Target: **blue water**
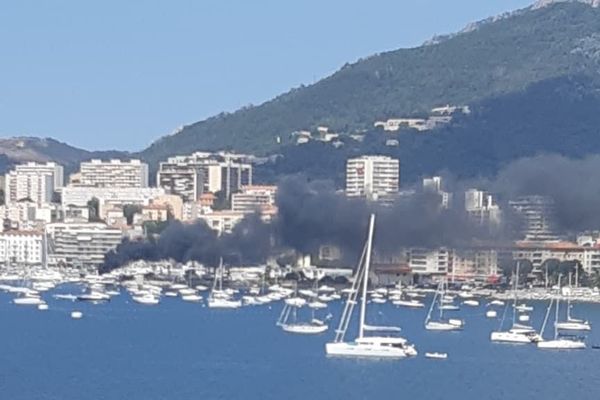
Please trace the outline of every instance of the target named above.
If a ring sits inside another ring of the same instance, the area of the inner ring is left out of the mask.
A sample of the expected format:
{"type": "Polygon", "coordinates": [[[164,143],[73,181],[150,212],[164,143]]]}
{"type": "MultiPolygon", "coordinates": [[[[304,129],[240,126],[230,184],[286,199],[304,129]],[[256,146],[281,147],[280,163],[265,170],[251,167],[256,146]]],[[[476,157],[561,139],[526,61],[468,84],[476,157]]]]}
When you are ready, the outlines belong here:
{"type": "MultiPolygon", "coordinates": [[[[405,336],[415,343],[420,354],[417,358],[397,361],[378,361],[326,358],[323,344],[333,336],[333,329],[323,336],[297,336],[284,333],[274,325],[282,305],[244,308],[236,310],[213,310],[167,297],[157,307],[134,304],[125,293],[109,303],[97,305],[46,298],[51,309],[43,313],[34,308],[12,305],[10,295],[0,293],[0,400],[152,399],[329,399],[578,399],[600,399],[600,350],[591,350],[591,344],[600,344],[600,305],[576,304],[575,314],[589,318],[595,329],[587,338],[588,350],[565,352],[541,351],[532,346],[499,345],[488,342],[489,332],[497,327],[498,321],[484,318],[484,308],[465,308],[456,314],[467,320],[464,332],[428,332],[421,328],[426,310],[398,309],[389,305],[371,305],[369,323],[401,324],[405,336]],[[429,360],[422,356],[427,351],[449,352],[449,360],[429,360]],[[69,314],[73,309],[83,310],[84,319],[71,320],[69,314]]],[[[545,304],[535,303],[532,324],[539,326],[545,310],[545,304]]],[[[330,305],[330,310],[335,316],[332,325],[337,325],[341,304],[330,305]]]]}

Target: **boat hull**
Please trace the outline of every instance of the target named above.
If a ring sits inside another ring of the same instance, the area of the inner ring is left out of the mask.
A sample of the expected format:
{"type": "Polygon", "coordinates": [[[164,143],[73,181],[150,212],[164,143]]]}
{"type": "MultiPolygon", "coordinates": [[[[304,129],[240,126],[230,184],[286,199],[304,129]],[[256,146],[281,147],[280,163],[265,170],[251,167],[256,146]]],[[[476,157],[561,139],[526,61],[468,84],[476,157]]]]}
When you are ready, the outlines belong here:
{"type": "Polygon", "coordinates": [[[492,332],[489,339],[493,342],[509,343],[526,344],[532,343],[531,339],[525,335],[517,333],[509,332],[492,332]]]}
{"type": "Polygon", "coordinates": [[[319,334],[323,333],[327,331],[328,327],[327,325],[320,325],[298,324],[285,324],[280,326],[285,332],[299,334],[319,334]]]}
{"type": "Polygon", "coordinates": [[[537,342],[537,346],[539,349],[560,350],[566,350],[585,349],[586,347],[585,343],[579,341],[560,339],[555,340],[537,342]]]}
{"type": "Polygon", "coordinates": [[[416,351],[412,347],[409,349],[374,345],[362,344],[352,342],[348,343],[342,342],[337,343],[326,343],[326,354],[329,356],[344,357],[377,358],[400,359],[417,355],[416,351]]]}
{"type": "Polygon", "coordinates": [[[591,330],[591,326],[589,324],[577,322],[561,322],[556,324],[557,329],[561,330],[580,331],[589,331],[591,330]]]}

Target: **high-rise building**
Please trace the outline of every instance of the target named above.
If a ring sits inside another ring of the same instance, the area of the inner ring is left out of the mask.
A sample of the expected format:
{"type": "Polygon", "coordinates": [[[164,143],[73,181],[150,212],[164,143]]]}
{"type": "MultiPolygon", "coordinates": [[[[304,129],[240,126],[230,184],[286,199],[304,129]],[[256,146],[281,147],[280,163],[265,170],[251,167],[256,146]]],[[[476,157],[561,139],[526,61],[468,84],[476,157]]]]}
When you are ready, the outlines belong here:
{"type": "Polygon", "coordinates": [[[509,202],[510,207],[520,216],[520,229],[524,240],[529,241],[557,241],[559,238],[556,228],[555,217],[555,203],[550,197],[535,195],[523,196],[509,202]]]}
{"type": "Polygon", "coordinates": [[[247,156],[243,155],[224,153],[213,153],[197,152],[190,155],[170,157],[166,162],[161,162],[157,176],[157,184],[169,193],[179,195],[187,202],[198,201],[203,193],[211,193],[222,192],[228,200],[232,193],[239,191],[241,187],[252,184],[252,166],[247,160],[247,156]]]}
{"type": "Polygon", "coordinates": [[[28,199],[40,206],[51,202],[54,192],[63,187],[64,174],[63,167],[53,162],[41,163],[30,162],[25,164],[17,165],[14,170],[8,173],[5,178],[5,204],[10,204],[22,200],[28,199]]]}
{"type": "Polygon", "coordinates": [[[87,162],[81,162],[80,171],[77,182],[71,182],[72,186],[91,187],[124,188],[144,188],[148,187],[148,165],[138,160],[123,161],[114,159],[109,161],[105,161],[94,159],[87,162]]]}
{"type": "Polygon", "coordinates": [[[399,187],[399,161],[390,157],[384,156],[363,156],[358,158],[348,159],[346,166],[346,194],[349,196],[361,196],[373,200],[385,198],[398,193],[399,187]]]}
{"type": "Polygon", "coordinates": [[[478,224],[492,226],[500,223],[501,213],[499,206],[495,202],[492,195],[484,191],[476,189],[468,189],[465,193],[465,210],[471,219],[478,224]]]}
{"type": "Polygon", "coordinates": [[[429,178],[424,178],[422,187],[424,192],[429,193],[434,193],[440,196],[440,206],[445,209],[451,208],[452,200],[452,193],[443,190],[443,184],[442,177],[438,176],[436,176],[429,178]]]}

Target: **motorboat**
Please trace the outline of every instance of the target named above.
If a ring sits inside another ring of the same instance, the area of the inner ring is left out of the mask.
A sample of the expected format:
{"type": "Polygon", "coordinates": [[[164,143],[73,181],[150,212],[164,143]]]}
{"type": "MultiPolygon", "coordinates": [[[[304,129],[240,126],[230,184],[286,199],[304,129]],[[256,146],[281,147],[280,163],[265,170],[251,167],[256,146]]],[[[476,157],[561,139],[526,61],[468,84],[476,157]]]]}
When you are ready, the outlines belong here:
{"type": "Polygon", "coordinates": [[[468,300],[463,301],[463,304],[469,306],[475,307],[479,306],[479,301],[470,299],[468,300]]]}
{"type": "Polygon", "coordinates": [[[17,305],[33,305],[37,306],[46,303],[40,297],[36,296],[24,296],[22,297],[18,297],[14,299],[13,298],[13,303],[17,305]]]}
{"type": "Polygon", "coordinates": [[[448,354],[447,353],[433,352],[427,352],[426,354],[425,352],[425,357],[431,359],[446,359],[448,358],[448,354]]]}
{"type": "Polygon", "coordinates": [[[190,302],[198,302],[202,300],[202,296],[199,295],[195,293],[194,294],[182,295],[181,298],[183,301],[190,302]]]}
{"type": "Polygon", "coordinates": [[[415,308],[424,308],[425,304],[415,299],[411,300],[403,300],[399,299],[401,300],[393,300],[391,304],[402,307],[415,308]]]}
{"type": "Polygon", "coordinates": [[[88,293],[77,296],[78,301],[91,301],[93,302],[108,301],[110,300],[110,296],[108,294],[101,292],[93,291],[88,293]]]}

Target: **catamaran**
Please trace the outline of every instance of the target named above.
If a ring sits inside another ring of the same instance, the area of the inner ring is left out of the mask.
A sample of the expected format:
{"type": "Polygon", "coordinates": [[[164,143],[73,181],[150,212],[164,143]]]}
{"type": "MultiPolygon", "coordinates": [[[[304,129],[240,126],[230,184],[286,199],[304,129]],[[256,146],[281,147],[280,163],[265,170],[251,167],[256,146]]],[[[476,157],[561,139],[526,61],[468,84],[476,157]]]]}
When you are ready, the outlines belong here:
{"type": "Polygon", "coordinates": [[[512,321],[512,327],[506,331],[502,331],[507,310],[509,306],[507,302],[500,324],[500,330],[492,332],[489,339],[493,342],[514,343],[520,343],[525,344],[538,342],[542,340],[542,338],[532,327],[517,323],[516,318],[518,309],[517,305],[518,299],[517,292],[518,286],[520,265],[517,262],[516,272],[514,276],[514,293],[512,309],[513,316],[512,321]]]}
{"type": "Polygon", "coordinates": [[[402,337],[386,336],[367,336],[366,332],[394,333],[400,331],[399,327],[389,327],[371,326],[366,324],[366,315],[368,280],[375,220],[373,213],[370,218],[367,242],[363,250],[352,286],[341,317],[334,341],[326,344],[326,354],[332,356],[366,357],[383,358],[402,358],[418,355],[415,347],[402,337]],[[351,341],[345,341],[345,337],[358,297],[358,288],[362,283],[358,337],[351,341]]]}
{"type": "Polygon", "coordinates": [[[445,295],[445,284],[443,281],[439,283],[424,323],[426,330],[443,331],[450,331],[461,330],[464,326],[464,322],[459,319],[451,319],[445,320],[443,316],[444,310],[454,310],[458,308],[449,303],[450,297],[445,295]],[[439,311],[439,320],[436,321],[432,320],[432,315],[436,304],[439,311]]]}

